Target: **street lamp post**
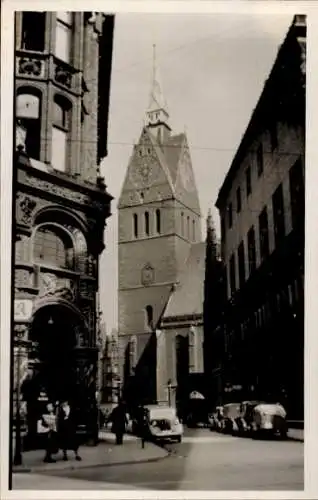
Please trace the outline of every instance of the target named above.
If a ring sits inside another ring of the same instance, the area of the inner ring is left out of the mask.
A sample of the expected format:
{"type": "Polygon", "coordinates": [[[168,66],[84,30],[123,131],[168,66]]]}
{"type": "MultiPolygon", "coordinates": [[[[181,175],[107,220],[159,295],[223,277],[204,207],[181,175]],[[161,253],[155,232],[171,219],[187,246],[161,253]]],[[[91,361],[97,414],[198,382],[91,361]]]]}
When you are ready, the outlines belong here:
{"type": "Polygon", "coordinates": [[[172,387],[171,380],[169,380],[167,385],[168,391],[168,404],[170,408],[171,405],[171,391],[172,387]]]}
{"type": "Polygon", "coordinates": [[[17,373],[16,392],[16,396],[15,435],[15,445],[14,458],[13,463],[17,466],[22,465],[22,452],[21,429],[21,418],[20,397],[21,389],[20,385],[21,373],[21,361],[22,347],[21,340],[23,339],[25,331],[22,329],[16,332],[16,337],[15,341],[17,348],[17,354],[16,358],[17,362],[17,373]]]}

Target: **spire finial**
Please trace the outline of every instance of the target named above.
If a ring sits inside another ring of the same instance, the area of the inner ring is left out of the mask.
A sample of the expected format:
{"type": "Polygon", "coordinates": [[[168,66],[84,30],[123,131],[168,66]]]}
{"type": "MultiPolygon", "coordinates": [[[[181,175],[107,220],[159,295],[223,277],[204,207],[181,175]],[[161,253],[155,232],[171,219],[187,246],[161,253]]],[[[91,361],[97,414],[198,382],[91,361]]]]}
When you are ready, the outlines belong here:
{"type": "Polygon", "coordinates": [[[153,60],[152,77],[151,86],[150,99],[148,107],[146,114],[147,119],[147,123],[153,125],[158,121],[166,123],[169,117],[167,110],[167,105],[165,99],[163,95],[157,61],[157,55],[156,44],[153,44],[153,60]]]}

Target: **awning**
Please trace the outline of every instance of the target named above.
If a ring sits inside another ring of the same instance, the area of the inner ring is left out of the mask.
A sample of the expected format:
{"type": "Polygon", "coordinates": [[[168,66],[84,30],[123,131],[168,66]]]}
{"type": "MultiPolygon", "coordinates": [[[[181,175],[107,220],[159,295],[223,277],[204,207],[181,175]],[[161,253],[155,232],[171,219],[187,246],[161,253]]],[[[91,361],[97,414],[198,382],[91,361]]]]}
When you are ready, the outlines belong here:
{"type": "Polygon", "coordinates": [[[191,391],[189,398],[192,399],[197,399],[204,400],[205,398],[201,393],[197,391],[193,391],[192,393],[191,391]]]}

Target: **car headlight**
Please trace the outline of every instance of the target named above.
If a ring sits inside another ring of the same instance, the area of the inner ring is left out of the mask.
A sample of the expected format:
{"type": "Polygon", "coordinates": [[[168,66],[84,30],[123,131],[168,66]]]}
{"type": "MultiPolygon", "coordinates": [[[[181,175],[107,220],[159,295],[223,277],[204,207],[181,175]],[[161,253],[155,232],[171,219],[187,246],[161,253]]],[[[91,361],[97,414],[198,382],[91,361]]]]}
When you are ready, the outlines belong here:
{"type": "Polygon", "coordinates": [[[179,419],[175,419],[174,424],[175,425],[179,425],[180,421],[179,423],[179,419]]]}
{"type": "Polygon", "coordinates": [[[154,427],[157,426],[157,422],[156,421],[152,421],[151,425],[154,427]]]}

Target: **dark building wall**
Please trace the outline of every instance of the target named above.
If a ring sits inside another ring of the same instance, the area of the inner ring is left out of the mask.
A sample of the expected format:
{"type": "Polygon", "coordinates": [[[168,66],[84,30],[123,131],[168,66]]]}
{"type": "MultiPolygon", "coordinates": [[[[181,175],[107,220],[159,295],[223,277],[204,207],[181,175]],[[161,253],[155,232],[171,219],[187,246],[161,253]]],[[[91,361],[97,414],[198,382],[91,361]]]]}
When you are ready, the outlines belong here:
{"type": "Polygon", "coordinates": [[[286,406],[291,418],[303,418],[303,364],[304,318],[303,314],[304,244],[304,188],[305,154],[305,57],[306,29],[304,16],[296,17],[279,51],[277,58],[225,180],[220,190],[217,202],[221,220],[222,259],[226,273],[226,300],[223,306],[223,318],[212,334],[212,352],[215,344],[223,343],[223,354],[215,364],[214,369],[220,368],[218,379],[218,400],[256,397],[281,400],[286,406]]]}

